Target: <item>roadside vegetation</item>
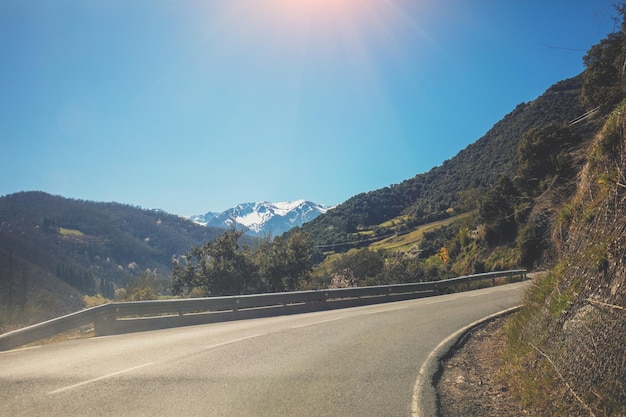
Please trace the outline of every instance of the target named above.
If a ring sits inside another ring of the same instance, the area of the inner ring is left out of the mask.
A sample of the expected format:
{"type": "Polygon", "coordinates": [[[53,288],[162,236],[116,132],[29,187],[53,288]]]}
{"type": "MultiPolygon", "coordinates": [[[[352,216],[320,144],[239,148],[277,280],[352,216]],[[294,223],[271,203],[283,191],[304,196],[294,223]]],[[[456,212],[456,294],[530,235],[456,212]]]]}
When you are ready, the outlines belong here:
{"type": "Polygon", "coordinates": [[[502,377],[509,383],[525,406],[534,409],[539,415],[566,416],[626,416],[626,264],[626,238],[624,232],[626,228],[626,178],[623,171],[626,166],[626,115],[622,105],[612,113],[590,148],[590,157],[584,168],[577,190],[563,209],[567,214],[560,213],[559,230],[553,233],[559,250],[557,262],[553,269],[542,278],[536,280],[527,295],[523,309],[506,326],[507,347],[504,353],[507,368],[503,369],[502,377]]]}

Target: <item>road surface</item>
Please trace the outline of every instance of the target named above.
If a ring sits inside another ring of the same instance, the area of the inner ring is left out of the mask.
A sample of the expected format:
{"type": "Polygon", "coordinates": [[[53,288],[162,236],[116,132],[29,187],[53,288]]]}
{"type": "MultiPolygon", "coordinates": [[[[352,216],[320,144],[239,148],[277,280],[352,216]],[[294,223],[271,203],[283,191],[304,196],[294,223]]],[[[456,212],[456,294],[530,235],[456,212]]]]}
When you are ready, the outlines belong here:
{"type": "Polygon", "coordinates": [[[431,351],[445,338],[460,328],[478,319],[520,303],[527,282],[429,298],[339,310],[257,319],[69,341],[0,353],[0,416],[255,416],[409,416],[419,370],[431,351]]]}

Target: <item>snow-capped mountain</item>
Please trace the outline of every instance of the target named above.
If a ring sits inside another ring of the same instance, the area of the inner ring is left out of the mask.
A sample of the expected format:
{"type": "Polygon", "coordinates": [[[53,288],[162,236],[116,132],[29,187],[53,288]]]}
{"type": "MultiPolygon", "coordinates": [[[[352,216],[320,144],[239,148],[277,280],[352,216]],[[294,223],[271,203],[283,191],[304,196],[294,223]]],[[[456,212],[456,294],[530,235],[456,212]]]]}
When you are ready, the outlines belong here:
{"type": "Polygon", "coordinates": [[[203,215],[196,215],[188,217],[195,222],[207,226],[226,228],[245,226],[247,235],[263,236],[267,235],[278,236],[296,226],[300,226],[304,223],[312,220],[322,213],[326,213],[331,207],[302,200],[296,201],[271,203],[267,202],[245,203],[220,213],[209,212],[203,215]]]}

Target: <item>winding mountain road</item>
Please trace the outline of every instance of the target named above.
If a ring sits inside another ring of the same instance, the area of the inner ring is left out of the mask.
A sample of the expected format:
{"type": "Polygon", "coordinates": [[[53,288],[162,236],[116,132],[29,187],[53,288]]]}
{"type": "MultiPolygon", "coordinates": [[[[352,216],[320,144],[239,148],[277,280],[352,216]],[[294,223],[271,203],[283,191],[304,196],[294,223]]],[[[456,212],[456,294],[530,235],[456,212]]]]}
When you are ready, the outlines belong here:
{"type": "Polygon", "coordinates": [[[347,309],[213,324],[97,338],[74,340],[0,353],[0,416],[255,416],[410,416],[415,403],[414,388],[421,367],[431,351],[448,336],[469,323],[520,303],[526,282],[449,295],[347,309]]]}

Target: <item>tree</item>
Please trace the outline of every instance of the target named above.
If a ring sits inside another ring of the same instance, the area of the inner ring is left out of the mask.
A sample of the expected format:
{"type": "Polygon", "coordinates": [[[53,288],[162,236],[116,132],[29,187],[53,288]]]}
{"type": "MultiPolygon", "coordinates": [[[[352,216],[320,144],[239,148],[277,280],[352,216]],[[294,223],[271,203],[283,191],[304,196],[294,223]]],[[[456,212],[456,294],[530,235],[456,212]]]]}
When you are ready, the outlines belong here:
{"type": "Polygon", "coordinates": [[[311,250],[311,246],[309,236],[302,231],[298,231],[288,237],[287,250],[286,286],[287,290],[292,291],[298,288],[301,282],[309,279],[309,275],[312,269],[311,250]]]}
{"type": "Polygon", "coordinates": [[[361,249],[352,249],[335,260],[331,269],[331,273],[338,277],[342,277],[348,286],[357,286],[368,280],[377,280],[381,278],[384,266],[384,262],[383,253],[379,251],[372,251],[366,248],[361,249]]]}
{"type": "Polygon", "coordinates": [[[12,297],[13,290],[14,274],[14,265],[13,252],[12,249],[9,253],[9,270],[5,283],[3,291],[6,291],[6,298],[7,306],[11,307],[13,302],[12,297]]]}
{"type": "Polygon", "coordinates": [[[20,306],[22,310],[23,312],[24,310],[26,305],[27,299],[27,295],[29,284],[29,268],[27,264],[23,262],[22,269],[22,288],[20,306]]]}
{"type": "Polygon", "coordinates": [[[399,250],[387,256],[385,263],[383,274],[384,278],[380,284],[389,284],[415,282],[420,282],[424,280],[425,276],[423,264],[419,258],[419,251],[416,246],[407,251],[399,250]]]}
{"type": "MultiPolygon", "coordinates": [[[[159,292],[160,281],[158,277],[150,271],[146,271],[143,275],[131,278],[127,280],[124,286],[116,291],[114,291],[115,299],[119,301],[140,301],[157,299],[159,292]]],[[[102,294],[106,296],[105,291],[102,294]]]]}
{"type": "Polygon", "coordinates": [[[276,237],[273,242],[268,238],[261,244],[257,252],[257,263],[259,270],[259,274],[265,291],[274,292],[280,292],[285,290],[285,283],[283,279],[286,274],[285,261],[287,254],[286,241],[281,237],[276,237]]]}
{"type": "Polygon", "coordinates": [[[591,48],[583,58],[586,69],[583,75],[584,82],[581,97],[582,104],[589,108],[600,107],[603,112],[609,111],[624,98],[625,92],[626,48],[626,22],[624,18],[626,14],[626,5],[620,4],[616,8],[621,20],[620,30],[609,35],[591,48]]]}
{"type": "Polygon", "coordinates": [[[546,231],[547,225],[533,222],[529,222],[521,228],[517,239],[517,243],[520,254],[520,265],[528,269],[533,269],[535,265],[540,259],[543,251],[547,249],[544,237],[546,231]]]}
{"type": "Polygon", "coordinates": [[[485,224],[486,240],[488,244],[493,245],[514,241],[517,231],[517,224],[515,220],[515,199],[518,194],[517,190],[508,176],[503,176],[495,187],[486,194],[479,207],[479,216],[481,220],[485,224]]]}
{"type": "Polygon", "coordinates": [[[564,171],[570,159],[568,155],[572,148],[580,142],[581,138],[567,126],[558,124],[550,124],[540,128],[532,128],[524,133],[518,149],[518,162],[517,183],[519,187],[530,195],[537,195],[545,190],[545,181],[564,171]]]}
{"type": "Polygon", "coordinates": [[[207,243],[201,247],[195,247],[185,255],[186,265],[181,265],[179,261],[174,261],[172,268],[172,290],[175,295],[188,294],[195,289],[198,295],[206,296],[233,295],[253,292],[259,289],[258,270],[252,259],[251,252],[247,246],[240,248],[238,242],[239,238],[243,235],[243,231],[232,230],[224,233],[213,241],[207,243]]]}
{"type": "Polygon", "coordinates": [[[296,231],[285,237],[278,236],[272,241],[268,240],[262,243],[257,253],[257,264],[259,269],[259,273],[266,289],[271,292],[288,291],[292,291],[297,289],[303,281],[308,280],[312,268],[311,253],[311,248],[308,235],[301,231],[296,231]]]}

